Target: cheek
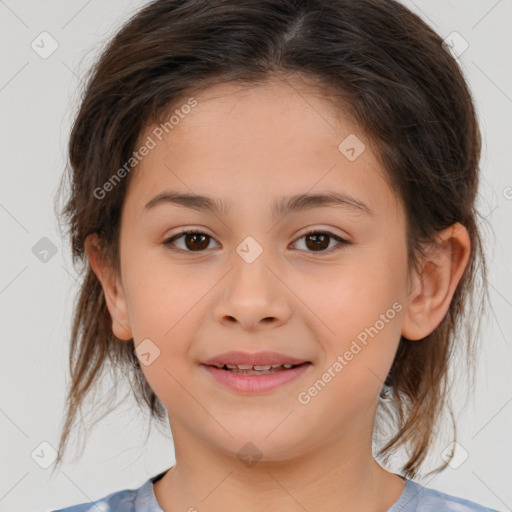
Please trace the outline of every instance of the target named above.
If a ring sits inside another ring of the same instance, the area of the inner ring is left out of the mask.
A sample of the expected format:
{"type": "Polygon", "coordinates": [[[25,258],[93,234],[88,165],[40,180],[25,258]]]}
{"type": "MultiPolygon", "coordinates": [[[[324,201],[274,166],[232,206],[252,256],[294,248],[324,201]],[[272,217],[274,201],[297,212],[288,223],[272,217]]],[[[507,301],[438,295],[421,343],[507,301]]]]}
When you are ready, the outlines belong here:
{"type": "Polygon", "coordinates": [[[184,287],[172,279],[167,281],[160,276],[156,281],[149,276],[139,288],[134,290],[130,304],[130,318],[137,352],[143,373],[151,388],[168,409],[174,411],[179,415],[181,411],[193,405],[189,393],[184,392],[184,387],[195,396],[190,378],[190,373],[196,363],[190,356],[190,349],[194,338],[193,334],[197,328],[198,305],[194,306],[199,299],[183,293],[184,287]],[[144,364],[146,353],[149,353],[149,364],[144,364]]]}
{"type": "Polygon", "coordinates": [[[172,263],[164,248],[143,246],[139,248],[135,246],[126,262],[123,272],[123,282],[126,288],[127,305],[135,341],[147,338],[153,338],[163,343],[170,336],[177,340],[175,334],[176,328],[189,313],[193,313],[194,304],[207,292],[213,277],[206,272],[202,276],[195,270],[183,265],[172,263]]]}
{"type": "Polygon", "coordinates": [[[329,369],[341,377],[333,380],[354,390],[368,389],[370,398],[378,391],[386,378],[400,339],[402,313],[404,309],[402,299],[406,283],[406,262],[403,254],[396,248],[378,250],[374,248],[358,251],[357,256],[347,258],[343,264],[318,277],[313,286],[309,288],[307,304],[320,320],[314,328],[318,334],[322,333],[319,341],[323,348],[325,359],[319,371],[325,371],[329,369]],[[333,368],[339,355],[342,357],[342,370],[333,368]]]}
{"type": "Polygon", "coordinates": [[[294,289],[324,326],[325,332],[337,337],[345,337],[355,335],[357,331],[371,325],[397,301],[402,302],[406,283],[406,273],[399,256],[387,257],[381,251],[373,250],[359,251],[344,260],[342,264],[315,271],[313,279],[310,274],[303,279],[295,279],[294,289]]]}
{"type": "Polygon", "coordinates": [[[159,397],[164,398],[160,393],[169,394],[169,399],[181,395],[182,391],[177,382],[185,382],[187,372],[197,363],[190,358],[190,350],[198,325],[198,321],[206,316],[204,297],[219,278],[207,270],[201,273],[188,267],[170,263],[163,250],[134,249],[123,270],[123,282],[125,286],[129,318],[137,351],[140,359],[142,353],[150,353],[152,362],[146,367],[141,360],[141,366],[148,381],[159,397]]]}

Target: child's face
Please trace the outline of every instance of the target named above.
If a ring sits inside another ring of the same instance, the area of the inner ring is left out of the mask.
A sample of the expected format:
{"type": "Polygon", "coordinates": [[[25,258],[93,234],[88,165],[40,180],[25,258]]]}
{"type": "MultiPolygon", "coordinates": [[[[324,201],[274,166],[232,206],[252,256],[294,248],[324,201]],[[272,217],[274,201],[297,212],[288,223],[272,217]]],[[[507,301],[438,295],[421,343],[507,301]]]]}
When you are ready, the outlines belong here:
{"type": "Polygon", "coordinates": [[[378,396],[393,359],[402,330],[408,290],[405,220],[401,205],[383,177],[384,173],[364,136],[344,116],[335,117],[332,105],[325,103],[317,93],[297,83],[275,82],[243,90],[240,85],[226,84],[193,96],[197,102],[179,121],[160,141],[151,128],[139,138],[144,145],[149,134],[156,144],[135,170],[124,204],[121,227],[121,285],[114,328],[119,337],[133,337],[137,346],[145,339],[151,365],[140,364],[152,388],[167,407],[177,446],[184,435],[233,454],[251,441],[266,459],[297,456],[326,443],[344,442],[349,454],[369,444],[378,396]],[[265,393],[240,393],[217,382],[201,362],[231,350],[254,352],[269,350],[312,362],[299,377],[265,393]],[[368,206],[372,213],[354,207],[326,205],[273,215],[273,203],[296,194],[346,193],[368,206]],[[164,191],[203,195],[228,203],[224,212],[211,213],[164,201],[149,209],[144,206],[164,191]],[[187,253],[175,252],[164,242],[182,230],[194,228],[212,238],[179,237],[173,244],[187,253]],[[351,242],[342,246],[333,238],[325,240],[303,236],[311,229],[332,233],[351,242]],[[341,152],[339,144],[354,133],[367,147],[357,158],[362,148],[349,139],[341,152]],[[239,249],[247,249],[252,257],[260,247],[262,253],[250,263],[239,249]],[[239,245],[250,236],[252,246],[239,245]]]}

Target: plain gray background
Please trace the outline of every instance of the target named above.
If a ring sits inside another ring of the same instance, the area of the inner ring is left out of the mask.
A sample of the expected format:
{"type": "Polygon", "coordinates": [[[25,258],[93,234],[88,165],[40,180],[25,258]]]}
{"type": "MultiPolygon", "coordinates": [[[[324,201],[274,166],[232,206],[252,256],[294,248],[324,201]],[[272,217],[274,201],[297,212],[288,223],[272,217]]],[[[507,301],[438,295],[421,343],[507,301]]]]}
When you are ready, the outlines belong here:
{"type": "MultiPolygon", "coordinates": [[[[2,259],[0,269],[1,344],[0,380],[0,511],[42,511],[96,499],[118,489],[139,487],[146,479],[174,464],[172,439],[153,429],[147,441],[147,421],[131,400],[120,396],[123,405],[96,426],[80,462],[65,464],[55,478],[35,461],[34,453],[51,452],[43,442],[57,448],[64,401],[72,301],[76,288],[76,274],[72,266],[69,247],[61,240],[52,205],[65,164],[67,143],[80,80],[105,42],[143,1],[55,0],[51,2],[0,0],[0,36],[3,62],[0,69],[1,139],[1,164],[0,213],[2,259]],[[59,46],[49,57],[43,59],[30,45],[47,31],[59,46]]],[[[479,211],[493,224],[494,236],[486,236],[492,311],[485,320],[478,363],[478,390],[459,420],[459,441],[468,457],[455,468],[448,467],[441,475],[418,481],[433,488],[470,499],[502,511],[512,509],[512,380],[510,366],[512,359],[512,272],[510,268],[512,203],[511,143],[512,75],[509,56],[512,49],[512,0],[417,0],[403,3],[424,18],[444,38],[457,31],[456,51],[466,41],[468,46],[459,58],[474,95],[483,134],[482,183],[479,211]]]]}

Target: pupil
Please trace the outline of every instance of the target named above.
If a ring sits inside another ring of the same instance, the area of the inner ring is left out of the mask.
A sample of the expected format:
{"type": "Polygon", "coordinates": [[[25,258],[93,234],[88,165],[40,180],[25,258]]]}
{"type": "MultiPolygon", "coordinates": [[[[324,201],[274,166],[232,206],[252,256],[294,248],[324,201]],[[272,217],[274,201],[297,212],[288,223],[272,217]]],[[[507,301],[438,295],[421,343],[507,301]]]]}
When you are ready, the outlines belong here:
{"type": "Polygon", "coordinates": [[[195,233],[190,233],[185,236],[185,243],[188,249],[192,250],[197,249],[201,250],[207,248],[208,244],[208,240],[206,239],[210,238],[206,235],[195,233]],[[201,237],[203,240],[199,242],[198,246],[194,247],[194,245],[201,237]],[[191,239],[194,239],[194,241],[192,245],[189,243],[191,239]]]}
{"type": "Polygon", "coordinates": [[[306,245],[311,249],[316,250],[320,249],[324,249],[328,247],[329,243],[328,241],[329,237],[328,235],[316,234],[311,234],[306,237],[306,245]],[[308,243],[312,238],[320,238],[321,240],[320,239],[321,245],[315,244],[314,243],[311,247],[308,243]]]}
{"type": "MultiPolygon", "coordinates": [[[[185,244],[189,250],[200,250],[208,248],[208,242],[209,236],[197,233],[190,233],[185,235],[185,244]]],[[[328,248],[330,236],[322,234],[311,234],[306,236],[306,244],[309,249],[316,251],[328,248]]]]}

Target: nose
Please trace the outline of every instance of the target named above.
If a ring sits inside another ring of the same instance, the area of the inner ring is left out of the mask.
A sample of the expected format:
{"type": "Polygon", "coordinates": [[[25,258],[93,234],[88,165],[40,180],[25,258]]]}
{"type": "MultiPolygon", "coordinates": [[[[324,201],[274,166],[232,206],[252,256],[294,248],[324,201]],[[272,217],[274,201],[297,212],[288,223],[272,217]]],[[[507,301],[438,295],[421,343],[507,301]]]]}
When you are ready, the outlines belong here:
{"type": "Polygon", "coordinates": [[[276,263],[271,261],[264,251],[254,262],[248,262],[235,253],[232,259],[232,270],[220,284],[214,308],[214,316],[217,321],[228,326],[238,326],[241,330],[250,331],[277,327],[286,323],[291,316],[290,293],[281,280],[279,268],[276,263]]]}

